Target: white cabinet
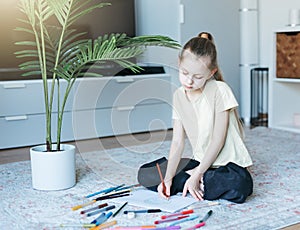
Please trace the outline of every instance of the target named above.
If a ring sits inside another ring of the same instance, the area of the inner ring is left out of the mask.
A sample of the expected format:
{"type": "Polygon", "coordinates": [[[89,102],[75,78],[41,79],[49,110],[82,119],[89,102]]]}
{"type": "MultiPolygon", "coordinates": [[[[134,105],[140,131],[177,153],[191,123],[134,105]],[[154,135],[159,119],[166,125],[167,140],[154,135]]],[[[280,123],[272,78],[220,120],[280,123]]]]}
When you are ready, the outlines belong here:
{"type": "MultiPolygon", "coordinates": [[[[94,78],[82,78],[78,79],[70,95],[66,108],[64,116],[63,125],[62,140],[66,141],[117,135],[122,134],[142,132],[157,130],[168,129],[172,127],[171,120],[171,91],[170,76],[167,74],[151,74],[147,75],[123,76],[114,77],[94,78]]],[[[45,135],[44,99],[41,80],[28,80],[24,81],[0,81],[0,149],[34,145],[44,143],[45,135]]],[[[56,111],[54,108],[53,120],[55,123],[56,117],[56,111]]],[[[65,87],[67,82],[61,81],[61,87],[65,87]]]]}
{"type": "Polygon", "coordinates": [[[156,74],[152,75],[143,75],[120,77],[108,77],[96,80],[92,78],[77,82],[74,93],[72,119],[74,135],[75,139],[81,139],[90,138],[96,136],[106,136],[157,130],[168,129],[172,127],[171,120],[172,114],[171,102],[172,98],[170,78],[169,74],[156,74]]]}
{"type": "Polygon", "coordinates": [[[300,57],[300,52],[296,50],[294,46],[300,47],[300,27],[290,27],[284,29],[275,31],[273,35],[273,64],[270,69],[269,92],[269,127],[279,129],[291,131],[300,133],[300,126],[296,123],[294,119],[300,112],[300,104],[299,100],[300,96],[300,75],[296,74],[283,74],[286,76],[282,76],[281,72],[284,71],[292,73],[298,68],[299,71],[300,65],[299,61],[300,57]],[[277,42],[280,34],[284,34],[287,36],[293,36],[289,39],[292,39],[291,46],[288,45],[288,40],[284,40],[285,47],[280,47],[277,42]],[[278,65],[282,65],[281,69],[277,69],[278,65]],[[278,49],[284,49],[280,53],[278,49]],[[286,56],[282,56],[282,53],[286,53],[286,56]],[[290,61],[295,63],[295,65],[289,63],[290,61]],[[290,59],[294,59],[294,61],[290,59]]]}

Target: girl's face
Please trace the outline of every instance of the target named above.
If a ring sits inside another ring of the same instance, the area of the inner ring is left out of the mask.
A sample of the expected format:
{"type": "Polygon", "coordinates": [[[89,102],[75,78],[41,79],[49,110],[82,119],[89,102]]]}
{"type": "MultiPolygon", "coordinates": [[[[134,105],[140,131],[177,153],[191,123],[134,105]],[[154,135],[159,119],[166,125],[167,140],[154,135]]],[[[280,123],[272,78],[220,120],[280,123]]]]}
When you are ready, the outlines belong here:
{"type": "Polygon", "coordinates": [[[187,50],[183,52],[182,57],[179,63],[179,79],[181,83],[185,90],[189,92],[196,91],[202,89],[206,82],[208,80],[212,77],[215,71],[211,71],[208,67],[208,66],[210,62],[209,57],[200,57],[200,58],[196,56],[192,53],[187,50]]]}

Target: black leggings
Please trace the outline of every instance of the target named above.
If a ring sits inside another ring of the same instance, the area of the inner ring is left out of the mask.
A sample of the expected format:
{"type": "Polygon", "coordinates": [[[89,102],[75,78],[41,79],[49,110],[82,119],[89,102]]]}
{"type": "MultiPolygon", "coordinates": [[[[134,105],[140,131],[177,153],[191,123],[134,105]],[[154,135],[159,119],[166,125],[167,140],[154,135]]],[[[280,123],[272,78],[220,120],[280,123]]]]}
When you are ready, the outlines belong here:
{"type": "MultiPolygon", "coordinates": [[[[251,176],[247,169],[239,166],[233,163],[228,163],[227,165],[216,168],[211,168],[206,171],[203,177],[204,185],[204,200],[210,200],[223,199],[238,203],[243,203],[250,194],[251,196],[253,189],[253,181],[251,176]]],[[[157,191],[157,188],[160,183],[160,178],[157,170],[156,163],[159,164],[164,177],[167,166],[167,159],[163,157],[154,161],[141,166],[138,172],[138,182],[145,187],[153,191],[157,191]]],[[[186,181],[191,175],[185,172],[196,167],[201,163],[195,160],[186,158],[182,158],[177,169],[176,174],[173,179],[171,189],[171,196],[183,191],[183,188],[186,181]]]]}

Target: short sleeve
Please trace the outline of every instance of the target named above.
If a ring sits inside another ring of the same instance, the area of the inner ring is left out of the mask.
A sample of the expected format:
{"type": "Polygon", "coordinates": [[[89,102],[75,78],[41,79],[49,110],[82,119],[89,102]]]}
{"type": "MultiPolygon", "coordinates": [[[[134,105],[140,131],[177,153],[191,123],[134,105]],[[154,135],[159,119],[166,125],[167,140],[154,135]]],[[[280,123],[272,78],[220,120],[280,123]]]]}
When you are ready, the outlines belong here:
{"type": "Polygon", "coordinates": [[[216,91],[216,111],[219,112],[229,110],[238,106],[238,104],[236,99],[231,89],[226,83],[222,82],[218,82],[218,87],[216,91]]]}
{"type": "Polygon", "coordinates": [[[180,120],[180,117],[178,111],[179,108],[178,103],[179,105],[178,98],[178,91],[175,91],[173,95],[173,99],[172,112],[172,119],[176,120],[180,120]]]}

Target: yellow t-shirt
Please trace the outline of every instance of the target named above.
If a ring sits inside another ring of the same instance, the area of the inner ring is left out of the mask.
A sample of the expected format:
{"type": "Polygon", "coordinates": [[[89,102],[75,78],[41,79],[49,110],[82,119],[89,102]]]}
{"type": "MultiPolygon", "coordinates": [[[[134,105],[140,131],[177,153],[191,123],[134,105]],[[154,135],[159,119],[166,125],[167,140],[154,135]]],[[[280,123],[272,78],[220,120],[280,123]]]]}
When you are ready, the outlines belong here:
{"type": "Polygon", "coordinates": [[[192,146],[194,158],[198,161],[201,162],[210,143],[213,131],[214,117],[216,113],[228,110],[230,111],[229,125],[226,140],[224,146],[212,166],[217,167],[225,165],[230,162],[232,162],[242,167],[247,167],[253,164],[247,149],[240,134],[237,120],[234,114],[233,108],[239,106],[230,87],[225,82],[213,80],[208,80],[200,97],[195,101],[191,102],[188,98],[183,87],[178,88],[173,95],[173,118],[181,121],[185,130],[185,132],[192,146]]]}

